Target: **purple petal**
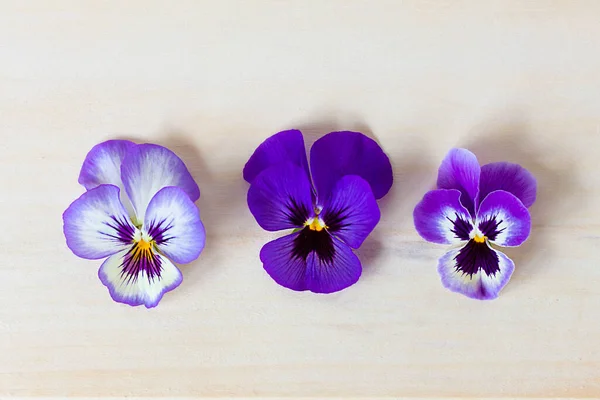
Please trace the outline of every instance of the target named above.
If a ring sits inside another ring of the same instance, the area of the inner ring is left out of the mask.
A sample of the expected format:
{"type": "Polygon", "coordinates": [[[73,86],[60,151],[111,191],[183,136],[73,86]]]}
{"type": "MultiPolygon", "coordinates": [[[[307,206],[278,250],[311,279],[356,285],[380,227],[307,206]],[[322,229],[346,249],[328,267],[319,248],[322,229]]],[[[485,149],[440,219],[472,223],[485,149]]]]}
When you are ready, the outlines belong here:
{"type": "Polygon", "coordinates": [[[183,162],[175,153],[164,147],[152,144],[141,144],[131,149],[121,165],[121,175],[128,195],[131,200],[136,213],[136,223],[141,224],[144,220],[146,209],[153,196],[161,189],[168,186],[176,186],[181,188],[190,198],[194,203],[200,196],[200,192],[196,183],[183,162]]]}
{"type": "Polygon", "coordinates": [[[420,236],[426,240],[434,243],[443,244],[453,244],[470,239],[470,234],[473,228],[471,223],[472,219],[468,211],[460,202],[461,193],[457,190],[444,190],[440,189],[428,192],[414,209],[413,216],[415,227],[420,236]]]}
{"type": "Polygon", "coordinates": [[[365,180],[360,177],[351,175],[340,178],[331,193],[329,198],[324,203],[321,216],[329,232],[338,237],[348,245],[353,248],[359,248],[363,242],[375,227],[379,221],[380,217],[380,211],[369,184],[365,180]]]}
{"type": "Polygon", "coordinates": [[[265,230],[272,231],[302,227],[310,217],[314,214],[311,196],[311,187],[308,177],[303,169],[291,163],[285,163],[267,169],[255,178],[249,189],[247,199],[249,208],[259,225],[265,230]]]}
{"type": "Polygon", "coordinates": [[[131,244],[136,229],[131,223],[127,212],[119,200],[119,188],[113,185],[101,185],[90,190],[73,202],[63,214],[64,233],[68,246],[76,256],[88,259],[100,259],[116,253],[131,244]]]}
{"type": "Polygon", "coordinates": [[[514,270],[514,263],[503,253],[493,249],[486,243],[476,243],[472,241],[462,249],[453,249],[440,258],[438,265],[438,269],[443,285],[448,289],[474,299],[489,300],[496,298],[501,290],[508,282],[514,270]],[[474,244],[477,246],[477,250],[468,248],[474,244]]]}
{"type": "Polygon", "coordinates": [[[87,155],[79,175],[79,183],[89,190],[103,184],[110,184],[122,188],[123,184],[121,180],[121,164],[126,155],[132,148],[136,146],[135,143],[125,140],[109,140],[94,146],[87,155]]]}
{"type": "Polygon", "coordinates": [[[313,180],[319,199],[326,199],[338,180],[345,175],[358,175],[368,182],[376,199],[380,199],[387,194],[393,183],[392,167],[388,157],[374,140],[358,132],[342,131],[329,133],[316,141],[313,145],[310,152],[310,164],[313,180]]]}
{"type": "Polygon", "coordinates": [[[519,199],[512,194],[504,191],[497,191],[489,194],[481,204],[476,221],[476,225],[483,235],[491,242],[500,246],[517,246],[521,244],[528,238],[531,228],[531,220],[530,215],[527,209],[519,199]]]}
{"type": "Polygon", "coordinates": [[[511,193],[515,196],[528,208],[533,205],[536,199],[537,183],[535,178],[528,170],[517,164],[501,162],[483,165],[481,168],[481,179],[480,186],[479,201],[482,201],[491,193],[498,190],[502,190],[511,193]]]}
{"type": "Polygon", "coordinates": [[[178,268],[162,255],[154,253],[156,270],[154,273],[149,273],[147,269],[131,265],[132,261],[129,256],[130,249],[126,249],[108,258],[101,266],[98,272],[99,279],[108,289],[110,294],[114,301],[127,304],[132,306],[145,305],[147,309],[157,306],[165,293],[174,289],[182,283],[182,275],[178,268]]]}
{"type": "Polygon", "coordinates": [[[263,171],[273,166],[279,165],[283,163],[291,163],[301,168],[307,176],[309,175],[307,158],[303,135],[299,130],[290,130],[280,132],[266,139],[254,152],[244,167],[243,174],[244,179],[249,183],[253,183],[254,179],[263,171]]]}
{"type": "Polygon", "coordinates": [[[165,187],[158,192],[149,203],[145,218],[143,229],[155,242],[159,250],[177,263],[188,263],[198,258],[205,245],[205,230],[200,218],[198,209],[183,190],[177,187],[165,187]]]}
{"type": "Polygon", "coordinates": [[[478,161],[475,155],[466,149],[459,149],[455,148],[450,151],[442,162],[438,172],[438,176],[437,185],[439,189],[458,189],[461,193],[460,201],[473,216],[474,214],[474,205],[479,192],[480,174],[481,169],[478,161]]]}
{"type": "Polygon", "coordinates": [[[317,233],[305,227],[303,231],[286,236],[266,244],[261,250],[260,257],[266,271],[277,283],[287,288],[298,291],[309,290],[316,293],[330,293],[342,290],[357,282],[362,272],[362,268],[359,260],[349,247],[337,239],[330,236],[324,230],[317,233]],[[326,242],[319,244],[312,242],[315,238],[310,235],[316,235],[326,242]],[[323,254],[321,246],[324,244],[328,247],[327,252],[323,254]],[[310,245],[316,245],[319,249],[311,250],[310,245]],[[302,235],[309,235],[308,238],[302,235]]]}

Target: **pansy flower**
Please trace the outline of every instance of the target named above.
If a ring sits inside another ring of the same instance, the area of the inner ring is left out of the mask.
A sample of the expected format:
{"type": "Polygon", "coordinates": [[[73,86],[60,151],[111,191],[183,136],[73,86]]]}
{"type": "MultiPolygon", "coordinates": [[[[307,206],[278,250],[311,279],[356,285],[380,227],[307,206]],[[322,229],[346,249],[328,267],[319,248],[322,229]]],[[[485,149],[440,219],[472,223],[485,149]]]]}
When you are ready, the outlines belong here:
{"type": "Polygon", "coordinates": [[[454,245],[452,249],[439,259],[438,272],[445,287],[474,299],[494,299],[509,280],[514,270],[514,262],[491,245],[512,247],[521,245],[530,236],[531,220],[528,209],[536,200],[536,180],[529,171],[517,164],[502,162],[480,165],[474,154],[464,149],[452,149],[439,167],[437,183],[438,189],[428,192],[414,210],[414,221],[417,232],[426,240],[434,243],[454,245]]]}
{"type": "Polygon", "coordinates": [[[182,273],[171,261],[188,264],[199,256],[205,244],[205,232],[195,202],[200,196],[199,188],[180,158],[164,147],[151,144],[138,144],[123,140],[111,140],[95,146],[88,154],[83,164],[78,182],[88,190],[70,205],[63,215],[64,231],[68,247],[78,256],[87,259],[106,259],[100,267],[98,274],[101,281],[108,289],[111,296],[115,301],[135,306],[144,304],[147,308],[155,307],[165,293],[177,287],[182,281],[182,273]]]}
{"type": "Polygon", "coordinates": [[[310,168],[308,162],[302,133],[296,129],[278,133],[269,138],[258,147],[248,161],[243,171],[244,179],[251,184],[247,198],[249,208],[259,225],[267,231],[293,229],[292,233],[267,243],[260,252],[260,258],[267,273],[279,284],[292,290],[328,293],[339,291],[357,282],[362,272],[362,265],[352,249],[358,249],[379,221],[380,213],[376,200],[381,198],[390,190],[393,178],[389,159],[375,141],[360,133],[347,131],[330,133],[317,140],[310,150],[310,168]]]}

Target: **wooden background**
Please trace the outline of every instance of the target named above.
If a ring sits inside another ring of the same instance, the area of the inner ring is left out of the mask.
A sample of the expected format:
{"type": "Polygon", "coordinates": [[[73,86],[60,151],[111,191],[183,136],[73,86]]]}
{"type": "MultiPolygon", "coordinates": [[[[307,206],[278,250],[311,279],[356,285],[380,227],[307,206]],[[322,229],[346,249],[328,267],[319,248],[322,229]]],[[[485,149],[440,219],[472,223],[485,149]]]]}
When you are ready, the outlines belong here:
{"type": "Polygon", "coordinates": [[[6,1],[0,2],[0,396],[62,396],[353,397],[401,396],[418,397],[600,397],[600,1],[380,1],[374,0],[220,1],[6,1]],[[288,128],[301,128],[310,140],[335,129],[361,130],[377,138],[393,161],[395,186],[381,203],[382,221],[360,251],[365,271],[357,286],[329,296],[291,292],[276,285],[265,273],[258,258],[260,247],[275,236],[260,229],[247,209],[241,169],[254,148],[269,135],[288,128]],[[64,244],[61,214],[83,189],[76,183],[82,160],[92,145],[110,138],[127,138],[169,146],[184,159],[203,191],[199,205],[208,234],[207,247],[197,262],[182,267],[185,282],[153,311],[114,303],[96,276],[100,262],[78,259],[64,244]],[[484,162],[507,160],[526,165],[539,179],[539,200],[531,210],[534,226],[531,238],[522,248],[506,250],[517,266],[512,280],[497,301],[477,302],[444,290],[436,272],[436,261],[446,248],[421,241],[412,225],[412,208],[434,183],[439,162],[451,146],[468,147],[484,162]]]}

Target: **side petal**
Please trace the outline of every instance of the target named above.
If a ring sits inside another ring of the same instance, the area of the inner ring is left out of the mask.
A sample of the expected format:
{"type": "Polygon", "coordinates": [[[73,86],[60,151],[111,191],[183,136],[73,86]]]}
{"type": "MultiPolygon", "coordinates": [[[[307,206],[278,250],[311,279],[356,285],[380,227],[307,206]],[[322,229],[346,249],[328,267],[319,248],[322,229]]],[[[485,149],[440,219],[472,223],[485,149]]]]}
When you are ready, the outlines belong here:
{"type": "MultiPolygon", "coordinates": [[[[461,249],[455,249],[450,251],[440,258],[438,265],[438,272],[441,278],[443,286],[454,292],[460,293],[470,298],[482,300],[489,300],[497,298],[501,290],[508,282],[514,270],[514,263],[506,255],[499,251],[490,248],[487,244],[476,244],[481,254],[479,254],[480,261],[476,262],[477,268],[473,273],[468,273],[462,268],[466,267],[456,260],[461,260],[461,251],[464,257],[465,252],[474,250],[467,250],[468,245],[461,249]],[[488,260],[487,264],[482,260],[488,260]],[[493,263],[494,268],[490,268],[493,263]]],[[[469,258],[474,259],[472,254],[469,258]]]]}
{"type": "Polygon", "coordinates": [[[374,140],[358,132],[342,131],[329,133],[316,141],[310,151],[310,165],[315,186],[319,199],[325,200],[339,179],[346,175],[355,175],[359,176],[369,183],[375,198],[379,199],[386,195],[392,186],[393,180],[392,166],[388,157],[374,140]]]}
{"type": "Polygon", "coordinates": [[[141,224],[144,220],[146,209],[153,196],[161,189],[168,186],[176,186],[181,188],[190,198],[194,203],[200,196],[199,188],[183,162],[175,153],[164,147],[152,144],[141,144],[131,149],[123,161],[121,168],[121,174],[127,194],[131,200],[136,213],[137,223],[141,224]]]}
{"type": "Polygon", "coordinates": [[[440,189],[428,192],[415,208],[413,214],[413,218],[415,227],[420,236],[424,239],[431,242],[441,244],[453,244],[469,240],[473,227],[471,223],[472,219],[468,211],[460,202],[461,194],[458,190],[444,190],[440,189]]]}
{"type": "Polygon", "coordinates": [[[291,163],[301,168],[309,177],[308,165],[304,140],[302,133],[298,130],[286,130],[278,133],[270,137],[258,146],[244,167],[243,174],[244,179],[249,183],[253,183],[254,179],[263,171],[273,166],[285,163],[291,163]]]}
{"type": "Polygon", "coordinates": [[[489,194],[482,202],[477,216],[476,225],[483,235],[491,242],[500,246],[507,246],[511,247],[520,245],[528,238],[531,228],[531,218],[527,209],[519,199],[512,194],[504,191],[496,191],[489,194]]]}
{"type": "Polygon", "coordinates": [[[338,237],[348,245],[353,248],[359,248],[363,242],[376,226],[380,218],[380,211],[374,196],[367,181],[358,176],[351,175],[341,178],[336,184],[329,197],[324,203],[321,215],[328,231],[338,237]]]}
{"type": "Polygon", "coordinates": [[[200,219],[199,210],[184,191],[177,187],[164,187],[151,200],[145,215],[144,230],[155,242],[159,250],[171,259],[178,263],[188,263],[198,258],[205,245],[205,229],[200,219]]]}
{"type": "Polygon", "coordinates": [[[528,208],[533,205],[536,199],[537,186],[537,182],[535,178],[528,170],[517,164],[503,162],[485,164],[481,168],[481,175],[479,201],[482,201],[491,193],[498,190],[502,190],[511,193],[515,196],[528,208]]]}
{"type": "Polygon", "coordinates": [[[474,207],[479,191],[481,167],[475,155],[466,149],[454,148],[446,155],[438,171],[437,185],[439,189],[455,189],[461,191],[461,196],[460,201],[473,216],[474,214],[474,207]]]}
{"type": "Polygon", "coordinates": [[[84,161],[79,177],[79,183],[89,190],[103,184],[110,184],[122,188],[123,184],[121,180],[121,165],[127,154],[136,144],[130,141],[124,140],[109,140],[94,146],[87,155],[84,161]]]}
{"type": "Polygon", "coordinates": [[[303,169],[291,163],[285,163],[277,166],[270,167],[255,178],[248,191],[247,200],[249,208],[259,225],[265,230],[272,231],[302,227],[310,216],[314,213],[312,204],[311,187],[308,177],[303,169]]]}
{"type": "Polygon", "coordinates": [[[132,275],[127,267],[128,259],[130,252],[128,249],[120,252],[108,258],[101,266],[98,272],[98,275],[101,281],[108,289],[111,296],[114,301],[134,306],[143,305],[147,308],[151,308],[157,306],[165,293],[174,289],[180,285],[183,278],[180,270],[166,258],[160,254],[156,254],[156,265],[158,273],[149,273],[144,268],[139,268],[137,274],[132,275]]]}
{"type": "Polygon", "coordinates": [[[63,230],[68,246],[76,256],[88,259],[100,259],[118,252],[132,243],[135,231],[135,227],[131,223],[127,212],[119,200],[119,188],[113,185],[100,185],[82,195],[70,205],[63,215],[63,230]]]}
{"type": "Polygon", "coordinates": [[[337,239],[327,235],[325,231],[317,233],[306,228],[302,231],[275,240],[266,244],[261,250],[260,257],[266,272],[280,285],[293,290],[300,291],[309,290],[316,293],[330,293],[342,290],[357,282],[363,269],[358,258],[349,247],[337,239]],[[307,239],[303,234],[314,235],[326,235],[330,242],[326,251],[320,245],[318,250],[311,250],[304,247],[308,243],[301,243],[307,239]]]}

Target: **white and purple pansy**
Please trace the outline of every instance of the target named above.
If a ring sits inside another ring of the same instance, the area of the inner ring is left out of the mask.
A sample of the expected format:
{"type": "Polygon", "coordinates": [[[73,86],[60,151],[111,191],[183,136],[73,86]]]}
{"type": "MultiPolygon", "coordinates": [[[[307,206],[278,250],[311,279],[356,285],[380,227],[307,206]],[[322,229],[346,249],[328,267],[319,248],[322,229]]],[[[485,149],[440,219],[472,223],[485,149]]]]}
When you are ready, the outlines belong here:
{"type": "Polygon", "coordinates": [[[503,253],[493,248],[491,244],[507,247],[519,246],[528,238],[531,228],[531,220],[528,208],[535,202],[537,184],[532,174],[520,165],[503,162],[480,165],[475,155],[466,149],[451,149],[439,168],[437,183],[438,189],[428,192],[414,210],[414,221],[417,232],[426,240],[434,243],[454,245],[452,249],[439,259],[438,269],[443,285],[450,290],[472,298],[486,300],[498,297],[500,290],[507,284],[514,270],[514,263],[503,253]]]}
{"type": "Polygon", "coordinates": [[[259,225],[267,231],[293,229],[292,233],[268,243],[260,251],[260,258],[267,273],[279,284],[292,290],[328,293],[339,291],[357,282],[362,272],[362,265],[352,249],[358,249],[380,220],[380,211],[376,201],[386,195],[393,183],[391,164],[387,156],[375,141],[360,133],[347,131],[330,133],[317,140],[310,149],[310,166],[307,158],[303,135],[299,130],[289,130],[275,134],[263,142],[255,151],[246,164],[243,173],[244,178],[250,185],[247,198],[249,208],[259,225]]]}
{"type": "Polygon", "coordinates": [[[200,196],[199,188],[181,159],[168,149],[154,144],[137,144],[124,140],[112,140],[97,145],[89,152],[83,164],[78,182],[88,190],[70,205],[63,215],[64,231],[68,247],[78,256],[87,259],[105,259],[98,272],[100,280],[108,289],[111,296],[115,301],[135,306],[144,305],[148,308],[155,307],[165,293],[176,288],[182,281],[182,273],[171,261],[178,263],[189,263],[199,256],[205,245],[205,232],[195,202],[200,196]]]}

